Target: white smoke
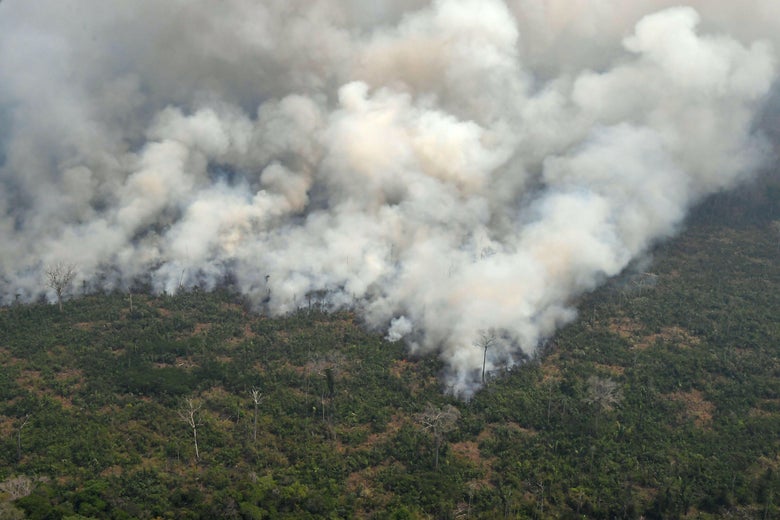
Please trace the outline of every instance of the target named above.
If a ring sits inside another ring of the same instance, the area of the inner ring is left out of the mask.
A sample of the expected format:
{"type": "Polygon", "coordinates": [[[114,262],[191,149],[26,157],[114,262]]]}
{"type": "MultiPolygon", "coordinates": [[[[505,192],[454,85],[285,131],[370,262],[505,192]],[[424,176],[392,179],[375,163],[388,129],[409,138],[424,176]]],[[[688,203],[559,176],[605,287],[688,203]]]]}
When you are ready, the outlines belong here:
{"type": "Polygon", "coordinates": [[[573,315],[572,300],[622,270],[656,241],[672,234],[694,202],[748,178],[765,158],[768,145],[756,124],[776,77],[780,9],[774,0],[694,1],[684,8],[667,1],[473,0],[338,1],[334,0],[117,1],[5,0],[0,7],[0,300],[33,299],[46,292],[42,271],[58,260],[79,265],[79,283],[92,288],[126,288],[137,279],[149,280],[157,291],[175,292],[182,287],[214,287],[230,275],[248,297],[274,314],[292,311],[320,296],[329,309],[355,307],[370,326],[386,330],[388,340],[405,340],[413,352],[438,354],[445,362],[448,387],[467,398],[479,385],[483,352],[474,346],[488,330],[497,334],[487,356],[488,369],[519,362],[573,315]]]}

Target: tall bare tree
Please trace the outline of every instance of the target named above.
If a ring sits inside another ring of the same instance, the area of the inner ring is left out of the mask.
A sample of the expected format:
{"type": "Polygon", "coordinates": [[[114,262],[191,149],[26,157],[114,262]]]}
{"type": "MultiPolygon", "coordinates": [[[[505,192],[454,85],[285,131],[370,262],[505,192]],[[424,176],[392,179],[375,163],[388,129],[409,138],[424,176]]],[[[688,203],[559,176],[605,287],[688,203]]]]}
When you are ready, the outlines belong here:
{"type": "Polygon", "coordinates": [[[259,405],[266,398],[257,388],[253,388],[250,392],[251,397],[254,404],[254,409],[253,432],[253,441],[256,441],[257,433],[258,409],[259,405]]]}
{"type": "Polygon", "coordinates": [[[429,402],[423,411],[415,416],[423,431],[430,432],[434,440],[435,454],[435,469],[438,470],[440,448],[446,434],[456,428],[456,424],[461,415],[459,410],[455,407],[451,405],[447,405],[439,409],[429,402]]]}
{"type": "Polygon", "coordinates": [[[587,393],[584,399],[586,403],[595,406],[596,410],[595,418],[596,422],[596,429],[598,429],[598,423],[601,412],[610,411],[622,400],[622,394],[616,382],[609,378],[603,378],[595,376],[590,376],[587,381],[587,393]]]}
{"type": "Polygon", "coordinates": [[[199,460],[199,451],[197,435],[197,428],[201,425],[198,413],[202,405],[198,403],[192,398],[186,398],[177,412],[182,421],[186,423],[191,428],[193,436],[194,445],[196,460],[199,460]]]}
{"type": "Polygon", "coordinates": [[[30,418],[29,412],[23,419],[17,429],[17,460],[21,462],[22,454],[22,432],[23,428],[27,425],[30,418]]]}
{"type": "Polygon", "coordinates": [[[479,339],[475,341],[474,346],[475,346],[483,350],[483,359],[481,380],[484,386],[486,382],[486,357],[488,349],[493,346],[496,341],[496,336],[495,331],[491,330],[487,331],[483,331],[480,335],[479,339]]]}
{"type": "Polygon", "coordinates": [[[46,268],[45,275],[46,273],[47,286],[54,290],[57,296],[58,308],[62,312],[63,293],[65,293],[75,277],[76,273],[76,267],[72,264],[66,264],[58,261],[57,263],[46,268]]]}

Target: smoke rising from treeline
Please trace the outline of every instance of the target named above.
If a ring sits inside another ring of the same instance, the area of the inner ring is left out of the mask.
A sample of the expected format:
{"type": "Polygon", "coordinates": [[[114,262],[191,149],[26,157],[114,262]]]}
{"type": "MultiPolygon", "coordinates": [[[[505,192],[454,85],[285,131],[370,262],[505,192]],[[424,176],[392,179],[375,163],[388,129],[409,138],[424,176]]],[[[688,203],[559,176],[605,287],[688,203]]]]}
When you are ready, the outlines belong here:
{"type": "Polygon", "coordinates": [[[62,261],[78,265],[78,284],[93,289],[125,289],[140,279],[167,293],[196,286],[212,288],[230,275],[249,299],[273,313],[286,313],[309,303],[314,293],[331,309],[351,307],[391,339],[406,341],[413,352],[438,354],[445,361],[447,385],[466,397],[478,386],[483,352],[473,346],[486,330],[498,335],[487,355],[488,368],[518,362],[562,324],[574,318],[573,299],[621,271],[655,242],[673,234],[693,203],[750,178],[772,154],[761,111],[775,95],[780,7],[774,0],[693,1],[682,7],[668,1],[476,0],[266,0],[185,1],[7,0],[0,7],[0,300],[33,300],[45,292],[45,267],[62,261]]]}

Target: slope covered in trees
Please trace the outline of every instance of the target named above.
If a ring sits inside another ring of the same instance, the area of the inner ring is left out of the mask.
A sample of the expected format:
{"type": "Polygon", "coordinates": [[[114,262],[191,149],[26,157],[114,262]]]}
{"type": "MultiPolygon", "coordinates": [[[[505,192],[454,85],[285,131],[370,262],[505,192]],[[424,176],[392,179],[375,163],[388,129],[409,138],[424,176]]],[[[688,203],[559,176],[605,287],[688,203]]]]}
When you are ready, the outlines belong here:
{"type": "Polygon", "coordinates": [[[611,281],[579,302],[580,318],[562,331],[522,368],[488,375],[488,386],[467,403],[446,396],[437,378],[441,366],[434,358],[409,359],[401,346],[363,329],[351,313],[327,314],[314,307],[276,320],[250,313],[231,292],[192,292],[175,296],[133,295],[132,311],[127,294],[91,295],[65,302],[63,312],[50,305],[20,305],[0,309],[0,446],[1,516],[11,518],[615,518],[777,518],[780,513],[780,346],[780,233],[773,224],[775,200],[767,196],[759,214],[735,198],[722,197],[703,206],[678,238],[656,249],[651,265],[611,281]],[[438,413],[456,421],[433,429],[438,413]]]}

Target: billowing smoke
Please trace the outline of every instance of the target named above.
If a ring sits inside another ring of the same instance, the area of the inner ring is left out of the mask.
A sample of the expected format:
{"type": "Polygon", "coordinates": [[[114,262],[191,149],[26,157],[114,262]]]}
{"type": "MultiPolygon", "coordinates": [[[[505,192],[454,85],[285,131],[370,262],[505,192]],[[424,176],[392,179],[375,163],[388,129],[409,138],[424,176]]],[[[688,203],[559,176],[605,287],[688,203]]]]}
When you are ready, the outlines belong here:
{"type": "Polygon", "coordinates": [[[353,308],[391,340],[405,340],[413,352],[439,354],[447,368],[446,381],[452,391],[467,397],[479,386],[483,352],[474,346],[484,334],[495,334],[486,368],[516,363],[573,316],[572,300],[624,269],[655,242],[675,232],[692,203],[745,180],[762,165],[772,147],[757,121],[773,90],[780,30],[780,5],[774,0],[698,0],[681,7],[664,0],[373,0],[114,0],[6,0],[0,4],[0,294],[3,304],[45,295],[44,269],[60,261],[78,265],[77,287],[124,290],[140,279],[169,294],[193,286],[211,288],[230,277],[259,308],[281,314],[309,304],[313,297],[331,309],[353,308]]]}

